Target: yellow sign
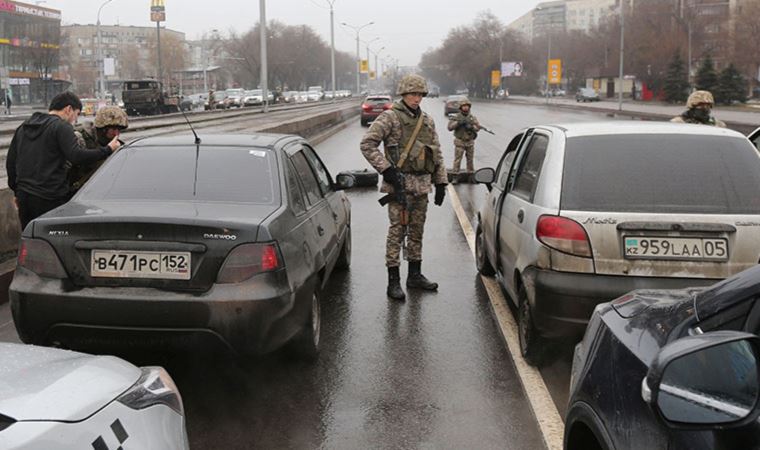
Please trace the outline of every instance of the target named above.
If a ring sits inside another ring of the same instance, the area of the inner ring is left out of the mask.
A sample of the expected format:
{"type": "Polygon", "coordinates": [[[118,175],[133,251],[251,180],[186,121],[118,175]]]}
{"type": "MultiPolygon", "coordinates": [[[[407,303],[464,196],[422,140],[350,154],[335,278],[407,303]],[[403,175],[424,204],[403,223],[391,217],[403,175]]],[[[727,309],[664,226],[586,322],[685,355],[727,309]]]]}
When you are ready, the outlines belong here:
{"type": "Polygon", "coordinates": [[[369,71],[369,64],[368,60],[361,60],[360,63],[360,73],[368,73],[369,71]]]}
{"type": "Polygon", "coordinates": [[[371,80],[375,80],[376,78],[376,72],[374,71],[370,71],[369,74],[369,79],[371,80]]]}
{"type": "Polygon", "coordinates": [[[548,84],[560,84],[562,77],[562,64],[561,59],[552,59],[548,61],[548,84]]]}
{"type": "Polygon", "coordinates": [[[166,20],[165,11],[165,7],[164,0],[151,0],[151,21],[156,22],[161,22],[166,20]]]}
{"type": "Polygon", "coordinates": [[[494,70],[492,71],[491,72],[491,86],[492,88],[496,88],[500,86],[501,82],[501,71],[499,70],[494,70]]]}

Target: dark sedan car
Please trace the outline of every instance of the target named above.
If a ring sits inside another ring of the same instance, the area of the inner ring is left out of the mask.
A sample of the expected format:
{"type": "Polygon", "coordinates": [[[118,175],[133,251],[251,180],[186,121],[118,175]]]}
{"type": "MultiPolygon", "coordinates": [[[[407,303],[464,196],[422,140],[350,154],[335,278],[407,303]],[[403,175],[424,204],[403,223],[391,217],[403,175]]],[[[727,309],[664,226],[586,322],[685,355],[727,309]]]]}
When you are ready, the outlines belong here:
{"type": "Polygon", "coordinates": [[[366,97],[361,106],[360,120],[361,126],[366,126],[377,118],[384,111],[391,109],[393,102],[392,98],[388,95],[373,95],[366,97]]]}
{"type": "Polygon", "coordinates": [[[224,344],[241,355],[268,353],[290,341],[302,356],[315,357],[319,348],[320,322],[320,293],[335,268],[348,268],[351,253],[350,204],[342,189],[352,186],[351,175],[339,175],[336,184],[312,147],[304,139],[289,135],[210,135],[194,146],[192,137],[149,138],[135,142],[111,157],[69,203],[33,221],[23,232],[17,268],[10,290],[12,314],[20,337],[25,343],[74,345],[106,339],[108,343],[125,336],[140,342],[142,338],[204,337],[224,344]]]}
{"type": "Polygon", "coordinates": [[[759,361],[760,351],[757,334],[760,329],[760,265],[705,289],[635,291],[609,303],[599,305],[592,318],[583,341],[576,347],[571,378],[569,406],[565,422],[565,446],[566,450],[611,449],[760,449],[760,424],[757,420],[760,409],[759,361]]]}

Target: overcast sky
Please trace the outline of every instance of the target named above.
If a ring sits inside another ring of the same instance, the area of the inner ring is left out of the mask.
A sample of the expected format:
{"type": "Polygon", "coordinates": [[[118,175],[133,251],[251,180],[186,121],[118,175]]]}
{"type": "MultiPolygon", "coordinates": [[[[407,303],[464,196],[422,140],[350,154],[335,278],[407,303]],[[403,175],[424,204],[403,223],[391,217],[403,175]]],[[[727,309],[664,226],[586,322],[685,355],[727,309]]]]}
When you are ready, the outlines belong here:
{"type": "MultiPolygon", "coordinates": [[[[335,0],[335,40],[337,49],[355,54],[355,32],[340,25],[342,21],[357,27],[373,20],[373,24],[362,31],[361,40],[369,40],[380,37],[371,47],[375,50],[386,47],[381,54],[398,58],[401,65],[417,65],[422,53],[430,48],[438,46],[451,27],[471,23],[480,11],[491,10],[505,25],[535,7],[540,0],[335,0]]],[[[166,0],[167,28],[185,32],[188,39],[196,39],[205,32],[215,28],[226,34],[228,30],[245,31],[259,20],[259,2],[255,0],[166,0]]],[[[304,24],[312,26],[329,45],[330,33],[328,0],[268,0],[267,5],[267,19],[295,25],[304,24]]],[[[154,25],[149,20],[150,0],[114,0],[102,9],[101,24],[154,25]]],[[[96,23],[97,10],[104,0],[48,0],[39,5],[61,10],[64,24],[96,23]]],[[[362,58],[367,53],[362,43],[362,58]]]]}

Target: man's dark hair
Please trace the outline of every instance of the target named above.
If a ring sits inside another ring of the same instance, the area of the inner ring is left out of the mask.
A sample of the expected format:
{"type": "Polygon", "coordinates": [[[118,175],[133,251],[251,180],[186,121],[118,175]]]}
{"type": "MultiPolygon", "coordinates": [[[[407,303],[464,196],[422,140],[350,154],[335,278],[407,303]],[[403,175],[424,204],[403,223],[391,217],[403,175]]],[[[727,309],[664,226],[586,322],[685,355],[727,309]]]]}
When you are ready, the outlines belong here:
{"type": "Polygon", "coordinates": [[[52,100],[49,107],[49,111],[58,111],[62,110],[68,106],[71,106],[73,109],[82,111],[83,107],[82,103],[78,96],[72,92],[66,91],[55,96],[52,100]]]}

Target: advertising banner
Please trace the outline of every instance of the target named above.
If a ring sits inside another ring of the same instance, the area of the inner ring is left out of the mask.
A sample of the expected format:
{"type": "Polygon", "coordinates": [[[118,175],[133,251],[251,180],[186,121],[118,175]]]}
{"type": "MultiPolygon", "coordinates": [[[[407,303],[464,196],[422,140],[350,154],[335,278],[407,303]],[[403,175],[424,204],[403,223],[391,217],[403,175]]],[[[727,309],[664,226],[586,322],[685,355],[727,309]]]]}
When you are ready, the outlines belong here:
{"type": "Polygon", "coordinates": [[[493,70],[491,73],[491,86],[492,88],[496,88],[500,86],[501,82],[501,72],[498,70],[493,70]]]}
{"type": "Polygon", "coordinates": [[[360,61],[360,73],[368,73],[369,71],[369,61],[364,59],[360,61]]]}
{"type": "Polygon", "coordinates": [[[548,61],[548,80],[549,84],[560,84],[562,77],[562,64],[561,59],[552,59],[548,61]]]}
{"type": "Polygon", "coordinates": [[[523,66],[522,62],[501,62],[501,77],[521,77],[523,74],[523,66]]]}

